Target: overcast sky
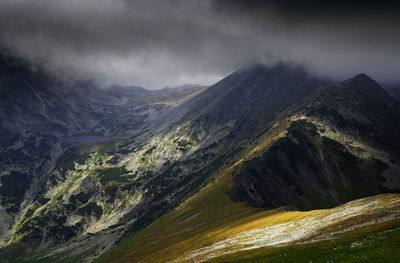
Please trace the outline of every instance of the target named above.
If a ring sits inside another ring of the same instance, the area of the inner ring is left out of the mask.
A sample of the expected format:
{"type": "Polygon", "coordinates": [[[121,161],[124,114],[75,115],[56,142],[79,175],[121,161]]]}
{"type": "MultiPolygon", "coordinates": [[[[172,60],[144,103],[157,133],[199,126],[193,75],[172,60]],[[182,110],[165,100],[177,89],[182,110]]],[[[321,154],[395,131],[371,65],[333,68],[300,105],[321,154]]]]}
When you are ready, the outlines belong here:
{"type": "Polygon", "coordinates": [[[394,1],[354,1],[278,0],[266,1],[244,0],[94,0],[0,0],[0,45],[60,75],[103,80],[112,83],[135,85],[152,89],[189,83],[211,84],[235,70],[253,63],[263,63],[269,65],[283,61],[289,61],[305,65],[310,72],[342,80],[362,71],[382,82],[400,81],[400,8],[394,1]]]}

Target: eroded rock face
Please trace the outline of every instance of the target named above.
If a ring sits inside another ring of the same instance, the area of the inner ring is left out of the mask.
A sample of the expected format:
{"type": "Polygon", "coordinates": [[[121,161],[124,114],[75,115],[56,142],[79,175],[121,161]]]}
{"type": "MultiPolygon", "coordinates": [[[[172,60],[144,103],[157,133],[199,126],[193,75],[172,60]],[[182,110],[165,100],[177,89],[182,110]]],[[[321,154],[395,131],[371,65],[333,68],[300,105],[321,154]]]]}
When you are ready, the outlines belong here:
{"type": "Polygon", "coordinates": [[[1,193],[4,210],[0,210],[0,226],[3,245],[17,242],[36,243],[33,249],[49,257],[65,253],[77,255],[91,252],[90,260],[102,253],[116,242],[146,226],[202,187],[206,179],[242,156],[250,156],[273,126],[278,130],[279,138],[259,156],[249,159],[235,178],[236,185],[230,196],[236,201],[246,201],[255,206],[270,208],[287,205],[302,209],[331,207],[353,199],[400,188],[396,175],[398,152],[394,146],[385,141],[384,134],[397,134],[398,125],[387,126],[398,115],[398,105],[364,75],[339,85],[321,87],[328,82],[311,77],[300,68],[280,65],[274,68],[259,66],[237,72],[197,95],[203,88],[185,87],[152,91],[131,87],[113,87],[101,90],[94,82],[72,81],[66,84],[45,75],[40,77],[26,69],[17,74],[18,82],[11,82],[8,72],[3,82],[4,102],[7,107],[0,109],[0,115],[9,121],[0,123],[1,133],[7,134],[1,145],[2,184],[6,185],[22,174],[26,174],[28,179],[14,189],[19,195],[1,193]],[[94,132],[114,138],[99,144],[76,147],[62,140],[63,136],[85,132],[94,132]],[[20,85],[27,95],[18,97],[11,85],[20,85]],[[371,87],[366,98],[360,95],[362,82],[371,87]],[[101,242],[107,242],[107,247],[100,246],[101,242]],[[355,96],[360,99],[354,101],[350,99],[355,96]],[[364,103],[370,106],[364,110],[364,103]]]}
{"type": "MultiPolygon", "coordinates": [[[[256,206],[266,208],[275,208],[283,206],[292,206],[298,209],[312,209],[333,207],[348,201],[389,191],[384,185],[385,179],[382,172],[390,168],[388,164],[374,156],[362,157],[347,149],[345,145],[318,132],[316,126],[310,122],[304,120],[292,122],[286,136],[278,141],[259,158],[249,160],[243,167],[239,175],[234,178],[238,188],[231,194],[235,200],[246,200],[256,206]]],[[[364,151],[360,147],[358,151],[364,151]]]]}
{"type": "Polygon", "coordinates": [[[398,177],[399,167],[400,141],[396,134],[400,134],[400,111],[399,104],[391,97],[374,81],[365,75],[360,74],[340,84],[318,88],[287,114],[294,114],[287,132],[286,136],[278,141],[259,158],[249,160],[235,179],[237,185],[236,190],[232,192],[232,197],[236,200],[245,200],[256,206],[267,208],[273,208],[283,206],[293,206],[299,209],[310,209],[332,207],[354,199],[387,192],[398,192],[400,188],[398,177]]]}
{"type": "Polygon", "coordinates": [[[113,156],[108,157],[111,153],[102,153],[101,158],[75,148],[72,144],[64,141],[63,137],[73,134],[89,133],[100,134],[115,137],[125,133],[138,131],[147,125],[145,121],[154,119],[162,112],[205,88],[199,86],[174,88],[157,91],[150,91],[136,87],[102,87],[94,81],[68,80],[60,80],[39,69],[33,70],[23,61],[10,56],[0,55],[0,62],[0,194],[0,241],[2,245],[11,244],[22,236],[26,240],[39,239],[38,245],[54,241],[60,243],[87,231],[95,232],[117,223],[120,216],[109,217],[107,223],[100,220],[104,212],[102,204],[110,204],[115,215],[135,205],[141,196],[137,186],[129,185],[115,189],[99,182],[94,171],[103,167],[100,162],[111,162],[104,166],[119,165],[119,160],[110,161],[113,156]],[[60,193],[61,188],[76,187],[67,195],[60,193]],[[75,193],[78,197],[76,203],[68,200],[75,193]],[[90,200],[79,198],[87,194],[90,200]],[[82,169],[92,169],[89,174],[82,169]],[[124,196],[121,201],[114,196],[124,196]],[[86,163],[89,159],[94,164],[86,163]]]}
{"type": "Polygon", "coordinates": [[[189,261],[204,262],[210,259],[236,252],[265,247],[283,246],[297,243],[304,244],[331,239],[341,234],[346,233],[385,222],[391,221],[400,215],[399,197],[396,195],[386,194],[352,201],[337,207],[320,211],[312,211],[306,216],[299,216],[299,218],[285,222],[269,224],[267,222],[265,227],[252,229],[220,240],[208,246],[203,247],[188,252],[176,261],[189,261]]]}

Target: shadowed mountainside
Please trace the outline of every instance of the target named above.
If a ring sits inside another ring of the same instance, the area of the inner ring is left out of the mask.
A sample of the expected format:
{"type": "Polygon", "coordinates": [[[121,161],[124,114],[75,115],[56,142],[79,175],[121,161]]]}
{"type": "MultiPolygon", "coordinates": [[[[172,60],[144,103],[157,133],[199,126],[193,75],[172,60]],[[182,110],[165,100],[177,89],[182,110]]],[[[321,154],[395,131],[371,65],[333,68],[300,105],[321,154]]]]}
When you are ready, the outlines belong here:
{"type": "MultiPolygon", "coordinates": [[[[111,260],[109,256],[122,250],[122,258],[134,248],[131,242],[171,213],[184,210],[184,219],[208,216],[215,219],[215,227],[230,227],[238,219],[253,221],[255,209],[244,205],[243,201],[256,208],[267,209],[285,207],[304,210],[333,207],[355,199],[387,192],[396,192],[400,189],[399,162],[400,104],[365,74],[361,74],[339,84],[313,77],[298,66],[280,64],[272,68],[259,65],[237,71],[209,88],[190,86],[151,91],[140,88],[114,86],[104,90],[91,81],[79,81],[61,82],[40,71],[34,70],[4,62],[1,88],[3,104],[0,113],[3,119],[1,131],[8,136],[2,143],[2,185],[13,185],[16,180],[23,182],[15,188],[0,188],[2,201],[1,224],[2,257],[7,261],[17,258],[13,251],[32,251],[17,260],[21,262],[52,261],[90,262],[114,246],[102,260],[111,260]],[[72,144],[64,141],[62,137],[81,133],[109,135],[114,139],[105,142],[88,144],[72,144]],[[198,206],[190,201],[200,196],[206,198],[198,206]],[[182,203],[189,204],[188,209],[180,207],[182,203]],[[221,190],[207,192],[215,187],[221,190]],[[21,163],[22,154],[27,161],[21,163]],[[46,163],[41,169],[39,162],[46,163]]],[[[188,236],[178,233],[198,231],[207,233],[207,226],[200,221],[174,233],[181,243],[188,236]]],[[[174,244],[166,244],[162,241],[170,238],[161,235],[158,242],[172,259],[181,255],[173,255],[174,244]]],[[[172,226],[167,224],[160,229],[161,233],[172,226]]],[[[145,259],[153,262],[150,252],[145,259]]]]}

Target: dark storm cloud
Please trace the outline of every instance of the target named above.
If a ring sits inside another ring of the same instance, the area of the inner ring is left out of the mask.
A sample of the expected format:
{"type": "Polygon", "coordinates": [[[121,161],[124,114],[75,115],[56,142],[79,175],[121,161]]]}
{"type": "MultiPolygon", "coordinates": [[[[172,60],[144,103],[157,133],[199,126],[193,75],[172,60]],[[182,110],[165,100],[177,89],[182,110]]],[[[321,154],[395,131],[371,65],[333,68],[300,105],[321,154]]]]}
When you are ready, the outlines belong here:
{"type": "Polygon", "coordinates": [[[201,1],[181,0],[145,0],[139,1],[111,0],[4,0],[0,2],[0,44],[18,54],[61,74],[80,77],[104,79],[108,81],[154,88],[185,83],[212,83],[233,70],[249,64],[258,62],[270,64],[280,61],[292,61],[306,65],[310,71],[334,77],[343,78],[359,72],[366,72],[379,80],[392,81],[397,80],[400,58],[397,50],[400,43],[397,32],[399,28],[397,5],[390,1],[303,1],[205,0],[201,1]]]}
{"type": "Polygon", "coordinates": [[[292,60],[307,66],[310,71],[342,79],[358,72],[366,72],[381,81],[393,82],[399,79],[400,53],[397,49],[400,45],[400,1],[388,0],[377,1],[373,0],[348,0],[330,1],[308,0],[271,0],[267,1],[255,0],[215,0],[212,7],[219,12],[232,16],[244,17],[266,37],[266,42],[270,44],[267,54],[275,54],[274,58],[292,60]]]}
{"type": "Polygon", "coordinates": [[[332,1],[310,0],[213,0],[213,6],[222,9],[237,9],[241,11],[248,10],[264,10],[269,8],[273,8],[280,11],[280,12],[294,14],[299,16],[303,15],[316,14],[318,13],[326,15],[328,13],[337,12],[337,15],[342,15],[348,13],[354,15],[363,15],[367,13],[371,13],[392,14],[398,12],[399,4],[397,0],[338,0],[332,1]]]}

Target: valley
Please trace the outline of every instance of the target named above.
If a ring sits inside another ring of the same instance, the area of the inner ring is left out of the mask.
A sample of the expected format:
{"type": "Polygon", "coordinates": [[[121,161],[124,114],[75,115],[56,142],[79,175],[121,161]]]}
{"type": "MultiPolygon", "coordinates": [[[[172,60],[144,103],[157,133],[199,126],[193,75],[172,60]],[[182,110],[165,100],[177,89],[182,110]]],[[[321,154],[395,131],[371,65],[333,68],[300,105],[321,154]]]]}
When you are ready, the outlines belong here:
{"type": "Polygon", "coordinates": [[[290,0],[20,0],[0,0],[0,263],[400,263],[400,53],[400,1],[349,0],[343,1],[290,0]]]}
{"type": "Polygon", "coordinates": [[[70,136],[65,138],[65,140],[69,142],[98,142],[110,140],[110,138],[106,136],[70,136]]]}
{"type": "MultiPolygon", "coordinates": [[[[400,156],[400,104],[367,75],[360,74],[340,83],[312,76],[300,66],[280,64],[274,67],[256,65],[236,71],[210,87],[192,85],[151,91],[136,87],[103,87],[95,82],[71,80],[66,84],[41,71],[32,71],[21,62],[3,56],[2,65],[8,73],[2,76],[2,117],[1,132],[8,135],[1,143],[1,159],[0,260],[7,262],[204,262],[260,262],[269,257],[271,261],[281,256],[289,262],[297,255],[320,246],[333,255],[332,249],[344,250],[373,245],[377,235],[390,244],[386,262],[394,262],[391,257],[396,250],[392,243],[399,228],[400,156]],[[15,95],[13,86],[26,91],[26,96],[15,95]]],[[[382,252],[370,253],[359,251],[373,263],[382,252]]]]}

